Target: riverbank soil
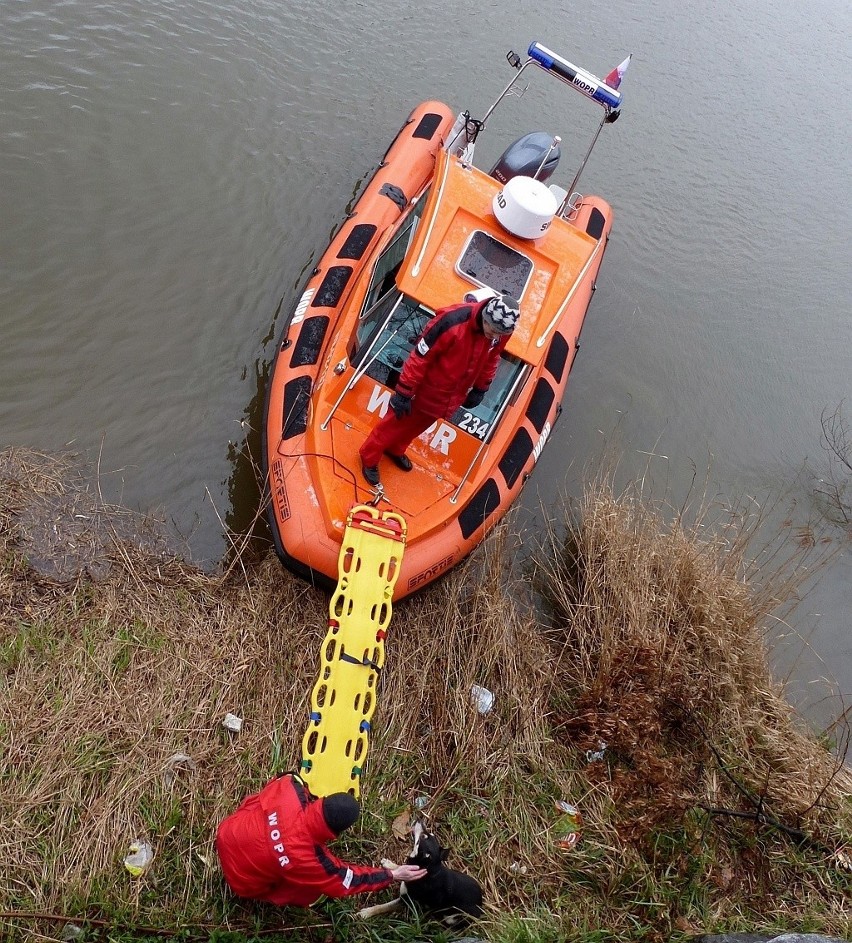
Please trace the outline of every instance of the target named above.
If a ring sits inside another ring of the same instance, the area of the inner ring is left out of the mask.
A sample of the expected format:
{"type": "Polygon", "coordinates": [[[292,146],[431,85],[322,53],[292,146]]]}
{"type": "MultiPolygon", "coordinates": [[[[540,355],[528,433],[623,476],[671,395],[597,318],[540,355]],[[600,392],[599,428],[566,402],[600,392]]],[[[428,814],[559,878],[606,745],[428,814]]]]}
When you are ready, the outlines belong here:
{"type": "MultiPolygon", "coordinates": [[[[416,806],[451,852],[449,864],[476,876],[485,888],[487,918],[471,932],[495,941],[660,940],[709,932],[796,929],[850,937],[852,813],[849,776],[829,742],[808,732],[785,702],[767,670],[763,638],[768,620],[787,610],[799,587],[795,553],[777,550],[769,563],[749,562],[747,533],[736,515],[686,524],[598,482],[547,538],[527,577],[510,577],[507,563],[518,546],[507,528],[494,535],[470,563],[393,611],[363,787],[362,819],[336,850],[362,862],[405,856],[400,826],[416,806]],[[471,696],[472,684],[493,692],[493,707],[481,714],[471,696]]],[[[353,917],[360,901],[326,902],[309,911],[283,911],[235,899],[223,883],[212,842],[217,823],[279,770],[296,768],[326,625],[328,596],[285,572],[272,554],[251,565],[236,558],[221,575],[203,574],[173,555],[158,531],[128,512],[104,506],[67,460],[22,450],[0,452],[0,939],[57,939],[79,925],[88,939],[128,940],[183,931],[186,939],[401,940],[452,938],[409,914],[364,926],[353,917]],[[133,841],[150,842],[155,859],[140,877],[131,875],[123,863],[133,841]],[[228,712],[243,720],[239,733],[222,726],[228,712]]]]}

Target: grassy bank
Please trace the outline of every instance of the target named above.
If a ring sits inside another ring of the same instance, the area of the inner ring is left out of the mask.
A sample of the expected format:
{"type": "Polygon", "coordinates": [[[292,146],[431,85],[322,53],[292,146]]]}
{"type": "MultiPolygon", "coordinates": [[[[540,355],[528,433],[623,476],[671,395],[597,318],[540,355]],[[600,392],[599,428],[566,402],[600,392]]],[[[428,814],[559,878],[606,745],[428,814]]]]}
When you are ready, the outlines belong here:
{"type": "MultiPolygon", "coordinates": [[[[364,786],[362,821],[338,850],[358,860],[401,859],[405,846],[391,831],[392,820],[425,796],[428,821],[454,852],[450,863],[477,876],[485,888],[489,914],[476,933],[504,943],[562,940],[659,940],[721,930],[801,929],[848,936],[851,878],[836,850],[852,843],[850,780],[829,749],[805,731],[778,692],[766,667],[762,633],[771,616],[783,611],[800,586],[793,563],[751,564],[741,521],[664,525],[656,511],[599,483],[592,487],[562,536],[550,535],[528,580],[506,576],[515,543],[506,532],[491,539],[473,562],[394,610],[364,786]],[[568,823],[553,803],[562,798],[582,814],[581,840],[569,850],[559,845],[568,823]],[[474,682],[495,692],[494,710],[479,715],[468,694],[474,682]]],[[[127,939],[182,930],[188,939],[401,940],[451,938],[438,927],[384,918],[366,927],[354,922],[355,900],[329,903],[303,913],[239,902],[223,886],[212,844],[216,823],[277,771],[296,766],[327,615],[327,596],[288,575],[272,556],[214,578],[168,557],[151,534],[139,541],[125,514],[100,507],[59,460],[18,451],[3,453],[0,463],[0,857],[0,939],[59,939],[66,917],[87,918],[87,938],[127,939]],[[155,845],[156,860],[144,878],[132,878],[121,863],[131,841],[141,837],[155,845]],[[220,725],[226,711],[245,719],[237,736],[220,725]],[[51,544],[64,555],[60,572],[49,561],[51,544]]]]}

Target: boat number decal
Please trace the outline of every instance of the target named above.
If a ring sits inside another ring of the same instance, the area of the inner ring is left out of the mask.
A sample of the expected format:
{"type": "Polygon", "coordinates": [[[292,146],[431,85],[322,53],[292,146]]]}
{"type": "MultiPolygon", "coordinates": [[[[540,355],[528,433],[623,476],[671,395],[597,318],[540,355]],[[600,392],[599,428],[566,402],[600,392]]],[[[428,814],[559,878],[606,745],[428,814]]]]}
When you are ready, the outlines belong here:
{"type": "Polygon", "coordinates": [[[439,451],[445,455],[449,455],[449,446],[457,438],[457,432],[452,426],[442,421],[435,421],[420,437],[425,438],[430,448],[439,451]]]}
{"type": "Polygon", "coordinates": [[[483,441],[491,423],[483,422],[476,416],[471,413],[466,411],[462,420],[459,424],[459,428],[476,436],[483,441]]]}
{"type": "Polygon", "coordinates": [[[311,288],[304,292],[296,308],[290,324],[299,324],[304,318],[315,289],[311,288]]]}
{"type": "Polygon", "coordinates": [[[551,430],[550,422],[545,422],[545,424],[541,434],[533,450],[534,460],[537,461],[545,445],[551,430]]]}

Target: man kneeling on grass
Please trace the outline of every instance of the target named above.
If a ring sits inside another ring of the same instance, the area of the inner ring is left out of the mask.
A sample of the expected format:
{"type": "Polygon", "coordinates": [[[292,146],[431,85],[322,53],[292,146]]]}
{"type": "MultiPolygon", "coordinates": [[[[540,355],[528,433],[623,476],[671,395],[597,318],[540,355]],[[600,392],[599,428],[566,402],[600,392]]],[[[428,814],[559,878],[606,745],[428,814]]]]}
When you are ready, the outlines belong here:
{"type": "Polygon", "coordinates": [[[347,793],[336,793],[324,798],[313,797],[297,774],[286,773],[271,781],[258,793],[248,796],[236,811],[225,819],[218,828],[216,845],[225,879],[233,892],[239,896],[280,905],[310,906],[322,896],[339,897],[382,890],[394,882],[411,882],[424,877],[427,871],[411,865],[401,865],[391,869],[355,865],[338,859],[325,847],[358,819],[360,810],[358,801],[347,793]]]}

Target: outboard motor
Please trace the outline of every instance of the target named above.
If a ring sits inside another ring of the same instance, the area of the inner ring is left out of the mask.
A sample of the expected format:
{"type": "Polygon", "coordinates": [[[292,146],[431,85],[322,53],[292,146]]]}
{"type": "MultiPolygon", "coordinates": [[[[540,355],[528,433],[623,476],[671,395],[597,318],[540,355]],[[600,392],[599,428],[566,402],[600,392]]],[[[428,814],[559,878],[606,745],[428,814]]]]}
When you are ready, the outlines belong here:
{"type": "Polygon", "coordinates": [[[500,157],[490,172],[490,176],[504,183],[517,176],[537,177],[542,182],[547,181],[556,169],[561,155],[559,143],[554,146],[554,138],[546,132],[540,131],[526,134],[511,144],[500,157]],[[545,161],[541,171],[537,173],[543,161],[545,161]]]}

